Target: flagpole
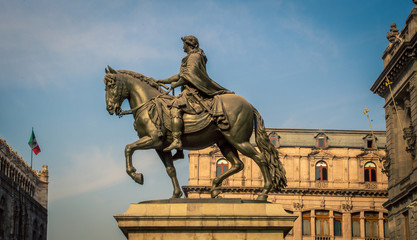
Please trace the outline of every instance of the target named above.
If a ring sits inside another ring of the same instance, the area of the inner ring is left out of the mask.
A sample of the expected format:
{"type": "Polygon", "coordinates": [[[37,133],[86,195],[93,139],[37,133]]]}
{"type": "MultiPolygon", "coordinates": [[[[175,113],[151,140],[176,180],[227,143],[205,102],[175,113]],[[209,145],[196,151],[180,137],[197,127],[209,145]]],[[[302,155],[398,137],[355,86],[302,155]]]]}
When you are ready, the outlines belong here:
{"type": "MultiPolygon", "coordinates": [[[[33,155],[33,151],[31,147],[31,165],[30,165],[32,169],[33,155]]],[[[32,132],[31,135],[33,132],[33,126],[32,128],[32,132]]]]}
{"type": "Polygon", "coordinates": [[[378,154],[378,148],[376,143],[376,139],[372,128],[370,118],[368,113],[369,111],[366,106],[367,105],[363,105],[365,106],[364,114],[366,114],[370,127],[372,136],[374,143],[375,148],[376,148],[378,154]]]}

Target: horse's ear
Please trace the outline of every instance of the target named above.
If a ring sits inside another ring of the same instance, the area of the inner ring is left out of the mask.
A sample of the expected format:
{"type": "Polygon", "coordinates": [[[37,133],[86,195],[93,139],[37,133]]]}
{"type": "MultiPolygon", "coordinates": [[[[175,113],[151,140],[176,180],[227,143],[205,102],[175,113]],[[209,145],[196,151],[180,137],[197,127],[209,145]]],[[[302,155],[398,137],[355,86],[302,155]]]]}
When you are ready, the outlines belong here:
{"type": "Polygon", "coordinates": [[[108,65],[108,70],[109,68],[110,73],[116,74],[117,72],[112,68],[108,65]]]}
{"type": "Polygon", "coordinates": [[[105,72],[106,74],[109,73],[108,69],[106,68],[105,67],[105,72]]]}

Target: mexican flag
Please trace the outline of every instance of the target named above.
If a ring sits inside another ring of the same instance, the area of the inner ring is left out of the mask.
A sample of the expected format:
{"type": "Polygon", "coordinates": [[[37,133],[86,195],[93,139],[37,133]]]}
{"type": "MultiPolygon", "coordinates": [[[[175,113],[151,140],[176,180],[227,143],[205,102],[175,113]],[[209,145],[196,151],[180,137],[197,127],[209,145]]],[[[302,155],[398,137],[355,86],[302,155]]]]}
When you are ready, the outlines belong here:
{"type": "Polygon", "coordinates": [[[36,155],[40,152],[41,152],[40,148],[37,142],[33,129],[32,128],[32,133],[31,135],[28,143],[32,150],[36,155]]]}

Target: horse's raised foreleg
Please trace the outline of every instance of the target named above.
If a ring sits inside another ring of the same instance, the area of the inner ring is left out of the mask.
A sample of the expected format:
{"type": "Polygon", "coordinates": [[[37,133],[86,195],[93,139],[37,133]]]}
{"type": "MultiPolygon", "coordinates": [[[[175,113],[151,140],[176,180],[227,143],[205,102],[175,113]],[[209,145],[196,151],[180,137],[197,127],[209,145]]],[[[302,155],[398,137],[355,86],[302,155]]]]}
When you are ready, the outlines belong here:
{"type": "Polygon", "coordinates": [[[129,176],[136,182],[140,184],[143,184],[143,174],[141,173],[136,173],[136,169],[133,167],[132,160],[132,156],[134,152],[135,151],[139,149],[148,149],[154,147],[155,143],[155,141],[150,137],[146,136],[141,138],[133,143],[126,145],[125,149],[126,165],[126,171],[129,176]]]}
{"type": "Polygon", "coordinates": [[[156,150],[165,167],[166,167],[166,171],[168,175],[171,179],[173,185],[174,191],[173,189],[173,194],[171,198],[179,198],[181,197],[183,193],[182,192],[177,178],[176,171],[175,167],[174,166],[171,152],[165,152],[161,150],[156,150]]]}
{"type": "Polygon", "coordinates": [[[243,169],[244,165],[242,161],[239,158],[237,150],[233,146],[228,143],[223,143],[225,144],[219,144],[219,147],[224,157],[232,164],[231,168],[221,175],[213,179],[212,187],[211,192],[211,197],[214,198],[220,194],[221,192],[219,188],[219,187],[224,180],[228,177],[233,175],[239,172],[243,169]]]}

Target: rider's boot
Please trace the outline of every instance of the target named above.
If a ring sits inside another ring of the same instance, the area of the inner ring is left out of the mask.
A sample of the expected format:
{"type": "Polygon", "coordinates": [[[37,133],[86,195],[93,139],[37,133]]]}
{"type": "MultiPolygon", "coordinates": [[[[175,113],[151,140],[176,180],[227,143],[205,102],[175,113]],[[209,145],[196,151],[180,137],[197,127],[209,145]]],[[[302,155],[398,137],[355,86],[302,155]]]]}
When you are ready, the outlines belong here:
{"type": "Polygon", "coordinates": [[[171,110],[172,120],[172,134],[173,140],[170,146],[169,146],[162,151],[170,151],[174,149],[182,149],[182,144],[181,140],[182,132],[181,130],[183,126],[183,122],[181,114],[181,110],[173,107],[171,110]]]}

